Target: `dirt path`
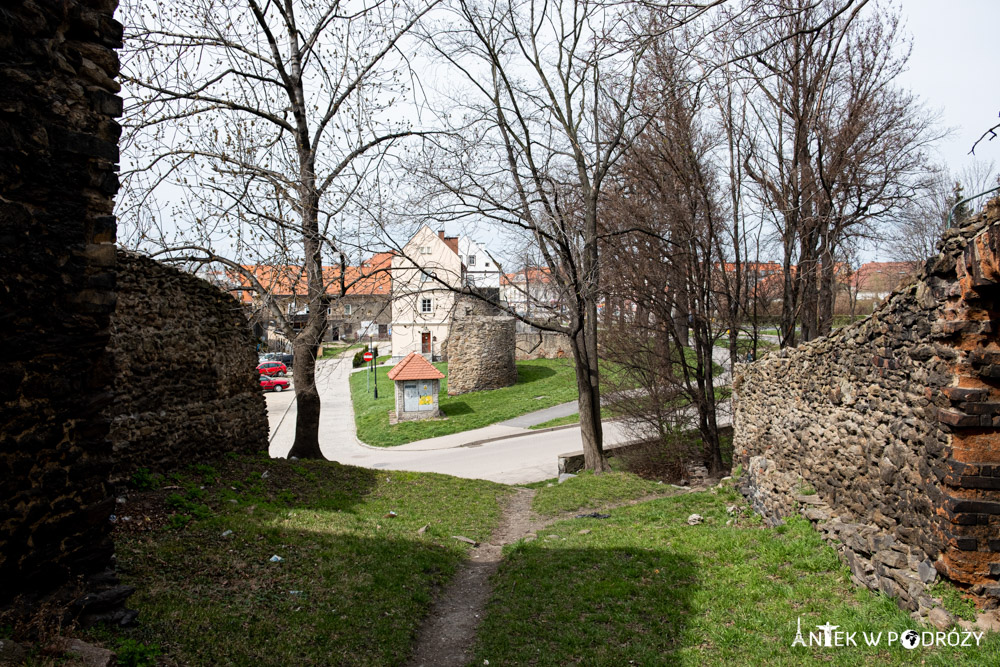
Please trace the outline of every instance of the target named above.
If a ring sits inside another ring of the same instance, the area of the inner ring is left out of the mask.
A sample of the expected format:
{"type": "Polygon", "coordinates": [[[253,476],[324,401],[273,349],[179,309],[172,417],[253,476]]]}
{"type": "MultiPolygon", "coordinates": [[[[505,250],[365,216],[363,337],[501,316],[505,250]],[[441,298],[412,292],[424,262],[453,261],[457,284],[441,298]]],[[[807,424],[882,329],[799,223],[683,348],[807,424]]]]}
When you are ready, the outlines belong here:
{"type": "MultiPolygon", "coordinates": [[[[492,591],[491,577],[498,570],[502,557],[502,547],[523,538],[534,539],[539,531],[554,523],[570,518],[581,512],[594,512],[595,508],[583,508],[549,517],[537,517],[530,511],[536,490],[517,488],[505,506],[500,524],[488,543],[476,546],[431,609],[421,628],[413,653],[406,663],[407,667],[446,667],[467,665],[471,658],[471,651],[479,624],[492,591]]],[[[705,490],[708,486],[700,485],[668,494],[654,494],[616,503],[604,504],[595,511],[607,511],[675,495],[705,490]]]]}
{"type": "Polygon", "coordinates": [[[502,547],[527,535],[535,526],[531,520],[531,506],[535,491],[518,487],[504,508],[501,523],[487,543],[478,545],[471,550],[469,559],[462,564],[454,577],[432,608],[420,631],[413,654],[406,664],[412,667],[448,667],[468,664],[476,632],[492,590],[490,579],[500,565],[502,547]]]}

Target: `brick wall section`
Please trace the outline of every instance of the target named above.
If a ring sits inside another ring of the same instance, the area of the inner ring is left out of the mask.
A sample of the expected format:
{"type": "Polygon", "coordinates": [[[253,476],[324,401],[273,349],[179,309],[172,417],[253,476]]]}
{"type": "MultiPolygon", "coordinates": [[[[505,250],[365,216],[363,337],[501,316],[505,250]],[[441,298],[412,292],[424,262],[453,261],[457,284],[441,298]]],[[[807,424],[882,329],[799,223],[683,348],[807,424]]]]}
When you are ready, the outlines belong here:
{"type": "Polygon", "coordinates": [[[114,479],[127,479],[138,467],[165,472],[229,452],[255,453],[267,448],[268,427],[265,402],[257,381],[255,343],[247,320],[236,300],[204,280],[149,259],[120,252],[118,258],[118,304],[113,320],[113,345],[115,360],[115,399],[109,410],[115,461],[114,479]]]}
{"type": "Polygon", "coordinates": [[[448,395],[454,395],[475,391],[491,390],[514,385],[517,380],[517,371],[515,363],[515,320],[508,316],[471,315],[456,317],[452,321],[448,343],[448,395]]]}
{"type": "MultiPolygon", "coordinates": [[[[100,590],[101,613],[121,621],[129,615],[118,607],[129,591],[120,588],[108,569],[113,555],[108,519],[115,506],[107,480],[111,464],[107,422],[101,413],[111,398],[112,364],[106,350],[109,322],[115,303],[115,221],[112,210],[117,178],[120,102],[116,48],[121,47],[122,27],[112,18],[116,0],[64,0],[60,2],[5,1],[0,9],[0,311],[3,321],[0,362],[0,424],[3,430],[0,454],[0,607],[22,593],[14,611],[29,612],[32,604],[55,590],[67,604],[80,592],[100,590]]],[[[96,608],[81,602],[73,608],[84,615],[96,608]]]]}
{"type": "Polygon", "coordinates": [[[855,582],[894,596],[904,608],[925,613],[933,605],[924,588],[940,573],[976,594],[985,606],[995,606],[1000,595],[1000,431],[1000,346],[997,339],[1000,268],[1000,201],[994,200],[982,215],[946,234],[936,255],[911,284],[896,291],[871,317],[819,340],[763,357],[760,361],[738,367],[734,382],[735,458],[744,468],[743,489],[753,506],[773,523],[799,511],[815,522],[849,564],[855,582]]]}

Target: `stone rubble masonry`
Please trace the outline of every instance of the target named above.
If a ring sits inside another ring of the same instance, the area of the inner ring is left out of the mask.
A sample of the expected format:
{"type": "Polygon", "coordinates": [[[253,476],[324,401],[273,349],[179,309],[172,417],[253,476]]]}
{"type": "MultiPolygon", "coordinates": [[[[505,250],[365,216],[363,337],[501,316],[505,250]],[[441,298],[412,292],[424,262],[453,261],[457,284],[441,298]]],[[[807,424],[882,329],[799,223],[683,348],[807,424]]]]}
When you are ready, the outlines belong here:
{"type": "Polygon", "coordinates": [[[516,334],[516,361],[551,358],[572,358],[572,348],[570,339],[567,335],[559,332],[538,331],[534,332],[520,332],[516,334]]]}
{"type": "Polygon", "coordinates": [[[966,589],[986,608],[996,608],[1000,594],[1000,343],[997,339],[1000,305],[1000,198],[961,228],[947,231],[938,252],[911,283],[896,290],[870,318],[798,347],[768,354],[757,362],[738,366],[734,379],[735,461],[743,466],[742,489],[755,509],[773,523],[801,511],[835,544],[856,583],[894,596],[901,607],[925,615],[934,604],[925,588],[940,574],[966,589]]]}
{"type": "Polygon", "coordinates": [[[137,469],[146,468],[154,472],[167,472],[229,452],[254,453],[267,449],[268,426],[265,402],[257,380],[255,344],[247,319],[237,301],[208,282],[145,257],[118,252],[118,303],[112,322],[112,346],[115,358],[115,398],[107,413],[111,420],[111,438],[114,445],[113,481],[126,481],[137,469]]]}
{"type": "Polygon", "coordinates": [[[0,457],[0,614],[11,609],[25,613],[46,600],[68,604],[80,615],[123,622],[135,615],[120,606],[131,589],[120,587],[109,569],[114,555],[108,520],[115,507],[109,480],[111,445],[104,411],[112,396],[113,367],[107,348],[110,319],[115,306],[115,219],[112,212],[117,180],[119,124],[114,119],[122,114],[116,49],[121,47],[123,28],[113,17],[117,0],[64,0],[57,2],[18,0],[0,7],[0,311],[4,321],[0,367],[0,423],[3,429],[0,457]]]}
{"type": "Polygon", "coordinates": [[[517,382],[517,371],[515,363],[515,321],[512,317],[500,315],[459,315],[453,319],[449,334],[448,353],[449,357],[447,389],[450,396],[476,391],[492,390],[513,385],[517,382]]]}

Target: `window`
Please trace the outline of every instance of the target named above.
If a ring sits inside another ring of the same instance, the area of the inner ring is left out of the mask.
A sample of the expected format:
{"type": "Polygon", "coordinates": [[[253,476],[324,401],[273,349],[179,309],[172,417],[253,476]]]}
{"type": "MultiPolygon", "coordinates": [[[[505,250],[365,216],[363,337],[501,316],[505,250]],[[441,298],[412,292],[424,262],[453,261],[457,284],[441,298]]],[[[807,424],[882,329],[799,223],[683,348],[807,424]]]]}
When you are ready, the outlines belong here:
{"type": "Polygon", "coordinates": [[[352,313],[352,305],[350,304],[345,304],[344,307],[344,314],[347,315],[351,315],[352,313]]]}
{"type": "Polygon", "coordinates": [[[429,246],[422,246],[420,247],[419,248],[419,253],[422,254],[430,254],[431,250],[429,246]]]}
{"type": "Polygon", "coordinates": [[[436,277],[436,273],[434,272],[426,273],[428,272],[421,272],[421,278],[420,282],[423,283],[427,282],[436,277]]]}
{"type": "Polygon", "coordinates": [[[327,315],[329,318],[332,314],[332,307],[328,307],[327,310],[327,315]]]}
{"type": "Polygon", "coordinates": [[[475,266],[476,264],[476,256],[474,255],[469,255],[468,258],[468,263],[467,261],[468,266],[475,266]]]}
{"type": "Polygon", "coordinates": [[[428,298],[422,298],[421,300],[421,304],[420,313],[432,313],[432,299],[428,298]]]}

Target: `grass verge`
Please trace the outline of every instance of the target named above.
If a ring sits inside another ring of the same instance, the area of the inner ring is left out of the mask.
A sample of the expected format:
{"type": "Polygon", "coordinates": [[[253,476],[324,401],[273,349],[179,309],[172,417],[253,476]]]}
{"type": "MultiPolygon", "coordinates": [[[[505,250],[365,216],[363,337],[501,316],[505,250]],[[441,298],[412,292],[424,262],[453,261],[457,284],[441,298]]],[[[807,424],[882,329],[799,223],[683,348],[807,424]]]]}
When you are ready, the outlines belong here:
{"type": "MultiPolygon", "coordinates": [[[[893,664],[967,665],[1000,664],[1000,634],[987,636],[980,647],[904,648],[897,642],[887,647],[887,634],[876,648],[864,645],[861,632],[897,632],[919,627],[888,598],[852,586],[847,570],[807,521],[797,517],[780,527],[768,528],[745,509],[731,524],[727,506],[745,507],[731,487],[716,491],[684,494],[611,510],[611,519],[568,519],[547,527],[537,539],[510,544],[495,580],[496,586],[479,633],[472,664],[578,664],[707,665],[893,664]],[[806,636],[823,622],[837,625],[841,631],[856,632],[858,647],[792,647],[799,618],[806,636]],[[704,524],[690,526],[686,520],[694,512],[704,517],[704,524]]],[[[565,507],[606,483],[603,477],[579,477],[558,486],[545,488],[548,506],[565,507]]]]}
{"type": "Polygon", "coordinates": [[[353,373],[350,380],[358,439],[368,444],[378,446],[391,446],[428,438],[471,430],[576,399],[578,395],[572,360],[550,359],[518,362],[518,382],[510,387],[491,391],[475,392],[454,396],[447,396],[447,364],[435,364],[446,376],[441,385],[438,403],[446,418],[390,425],[388,414],[395,409],[394,384],[386,378],[389,368],[377,368],[379,392],[377,401],[366,389],[365,373],[353,373]]]}
{"type": "Polygon", "coordinates": [[[542,516],[556,516],[562,513],[583,509],[596,509],[652,495],[667,495],[677,492],[672,486],[645,479],[627,472],[611,472],[598,475],[586,471],[559,484],[548,481],[526,485],[537,489],[532,506],[533,511],[542,516]]]}
{"type": "MultiPolygon", "coordinates": [[[[552,419],[545,422],[528,427],[529,429],[536,430],[574,424],[578,424],[580,419],[579,413],[573,413],[573,414],[552,419]]],[[[612,410],[605,406],[602,406],[601,413],[601,421],[613,419],[617,416],[612,410]]]]}
{"type": "Polygon", "coordinates": [[[169,488],[131,494],[120,511],[114,537],[122,580],[138,587],[128,606],[140,610],[140,625],[132,629],[92,630],[89,638],[114,648],[126,641],[159,651],[165,664],[293,665],[297,664],[379,665],[400,663],[408,654],[419,623],[428,609],[434,589],[447,582],[470,547],[451,538],[452,534],[485,540],[499,520],[500,502],[510,489],[496,484],[437,475],[369,470],[331,463],[240,458],[199,466],[169,481],[169,488]]]}

